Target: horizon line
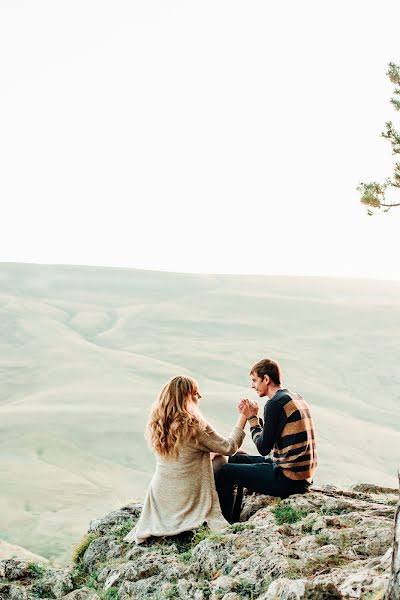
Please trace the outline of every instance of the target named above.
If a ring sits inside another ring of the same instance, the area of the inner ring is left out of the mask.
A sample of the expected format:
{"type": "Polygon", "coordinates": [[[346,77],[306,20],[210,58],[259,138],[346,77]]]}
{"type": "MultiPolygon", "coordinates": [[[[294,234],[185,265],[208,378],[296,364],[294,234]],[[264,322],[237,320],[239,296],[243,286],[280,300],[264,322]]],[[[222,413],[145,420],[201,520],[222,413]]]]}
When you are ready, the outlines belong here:
{"type": "Polygon", "coordinates": [[[245,273],[241,272],[224,272],[175,270],[173,269],[149,268],[128,266],[91,264],[56,263],[40,262],[0,261],[0,265],[10,265],[54,267],[89,268],[93,268],[138,271],[156,273],[166,273],[180,275],[218,276],[227,277],[255,277],[278,278],[293,278],[316,279],[329,279],[357,281],[374,281],[381,282],[400,283],[400,276],[397,278],[387,278],[371,277],[358,275],[338,275],[316,274],[305,274],[271,273],[249,272],[245,273]]]}

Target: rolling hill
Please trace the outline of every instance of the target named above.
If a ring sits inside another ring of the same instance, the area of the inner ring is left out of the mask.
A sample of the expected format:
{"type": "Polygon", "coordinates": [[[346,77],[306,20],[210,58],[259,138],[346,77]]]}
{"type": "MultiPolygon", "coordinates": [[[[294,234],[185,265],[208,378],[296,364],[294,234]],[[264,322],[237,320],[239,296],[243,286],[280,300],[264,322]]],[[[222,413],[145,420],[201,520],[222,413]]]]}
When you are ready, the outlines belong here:
{"type": "MultiPolygon", "coordinates": [[[[142,436],[150,406],[164,381],[179,373],[191,374],[200,382],[203,414],[225,434],[236,420],[236,403],[241,396],[253,397],[247,372],[255,361],[269,355],[282,363],[285,386],[302,393],[311,406],[316,424],[319,461],[316,482],[344,485],[365,481],[386,486],[397,486],[396,473],[400,460],[400,282],[319,278],[181,274],[111,268],[2,263],[0,267],[0,538],[46,557],[66,561],[72,545],[85,530],[88,521],[131,500],[143,498],[155,462],[142,436]]],[[[253,452],[252,442],[247,438],[244,448],[253,452]]]]}

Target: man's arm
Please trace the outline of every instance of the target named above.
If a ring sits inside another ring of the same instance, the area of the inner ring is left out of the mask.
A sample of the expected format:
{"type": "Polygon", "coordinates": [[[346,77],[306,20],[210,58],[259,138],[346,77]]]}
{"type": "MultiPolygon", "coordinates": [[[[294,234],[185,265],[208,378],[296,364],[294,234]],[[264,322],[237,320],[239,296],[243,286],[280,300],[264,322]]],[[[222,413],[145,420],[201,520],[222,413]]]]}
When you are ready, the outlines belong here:
{"type": "Polygon", "coordinates": [[[250,419],[251,434],[254,442],[259,452],[263,456],[268,455],[279,438],[285,423],[286,419],[285,413],[281,406],[276,402],[268,401],[265,406],[264,411],[264,422],[262,427],[257,421],[252,427],[252,422],[250,419]]]}

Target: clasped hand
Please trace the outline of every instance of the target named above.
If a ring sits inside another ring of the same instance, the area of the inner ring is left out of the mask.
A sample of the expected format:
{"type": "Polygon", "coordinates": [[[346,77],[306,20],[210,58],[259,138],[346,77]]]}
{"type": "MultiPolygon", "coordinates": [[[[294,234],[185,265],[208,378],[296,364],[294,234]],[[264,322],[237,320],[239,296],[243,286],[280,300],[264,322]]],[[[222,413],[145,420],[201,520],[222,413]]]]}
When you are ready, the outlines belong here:
{"type": "Polygon", "coordinates": [[[241,398],[239,403],[238,404],[238,411],[248,418],[252,416],[258,416],[259,407],[258,406],[257,402],[250,400],[246,398],[241,398]]]}

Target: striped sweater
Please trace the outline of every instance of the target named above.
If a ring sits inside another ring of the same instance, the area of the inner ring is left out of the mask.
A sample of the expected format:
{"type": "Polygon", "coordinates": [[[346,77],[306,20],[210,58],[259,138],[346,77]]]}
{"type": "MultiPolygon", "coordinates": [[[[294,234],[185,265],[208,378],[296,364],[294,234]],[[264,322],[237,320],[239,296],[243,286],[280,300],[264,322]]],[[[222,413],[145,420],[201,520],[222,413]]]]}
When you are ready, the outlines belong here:
{"type": "Polygon", "coordinates": [[[261,455],[265,456],[273,451],[272,459],[282,470],[284,475],[292,480],[306,480],[311,482],[317,465],[317,459],[314,428],[313,420],[308,406],[301,395],[281,388],[266,404],[264,410],[264,424],[261,419],[260,424],[251,428],[252,439],[261,455]]]}

